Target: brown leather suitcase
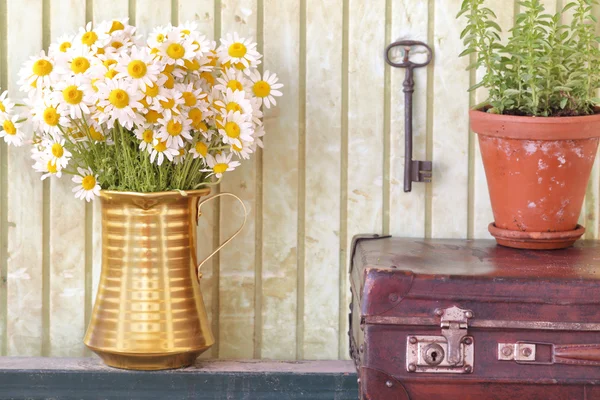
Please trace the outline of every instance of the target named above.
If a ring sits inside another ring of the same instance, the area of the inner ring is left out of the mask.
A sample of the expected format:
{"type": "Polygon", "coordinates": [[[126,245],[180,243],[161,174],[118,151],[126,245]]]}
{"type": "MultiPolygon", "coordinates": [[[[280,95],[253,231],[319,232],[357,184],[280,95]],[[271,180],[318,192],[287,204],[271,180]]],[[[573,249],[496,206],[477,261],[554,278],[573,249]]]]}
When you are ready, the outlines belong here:
{"type": "Polygon", "coordinates": [[[517,250],[498,246],[492,240],[434,240],[363,237],[354,238],[350,269],[353,297],[350,316],[350,349],[358,371],[361,400],[417,400],[520,399],[561,400],[600,399],[600,264],[600,243],[581,241],[571,249],[552,251],[517,250]]]}

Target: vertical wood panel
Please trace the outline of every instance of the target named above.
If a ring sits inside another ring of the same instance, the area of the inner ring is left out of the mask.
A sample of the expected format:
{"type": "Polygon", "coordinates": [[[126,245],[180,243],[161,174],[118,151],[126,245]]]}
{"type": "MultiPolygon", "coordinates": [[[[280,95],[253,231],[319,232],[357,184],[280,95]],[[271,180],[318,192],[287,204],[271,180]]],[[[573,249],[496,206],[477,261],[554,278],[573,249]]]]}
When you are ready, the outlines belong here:
{"type": "MultiPolygon", "coordinates": [[[[42,284],[43,190],[39,175],[31,167],[30,149],[26,146],[8,148],[7,173],[9,178],[8,187],[8,218],[7,307],[7,355],[41,355],[43,331],[42,316],[42,284]]],[[[8,87],[10,96],[16,99],[21,97],[17,83],[19,70],[23,62],[42,48],[42,2],[38,0],[24,0],[22,1],[9,1],[7,9],[8,33],[7,38],[9,59],[8,64],[8,87]]]]}
{"type": "MultiPolygon", "coordinates": [[[[50,183],[50,305],[50,326],[49,335],[51,356],[82,356],[84,348],[82,341],[85,329],[85,202],[75,198],[72,193],[73,183],[69,174],[59,179],[52,179],[50,183]]],[[[50,10],[51,41],[55,40],[65,33],[74,34],[85,24],[86,0],[53,0],[50,10]]]]}
{"type": "MultiPolygon", "coordinates": [[[[390,234],[397,236],[422,237],[425,232],[425,183],[413,183],[412,193],[404,193],[403,186],[404,163],[405,157],[405,127],[404,120],[405,104],[403,86],[406,70],[385,66],[391,70],[390,92],[391,90],[390,139],[391,158],[390,165],[390,234]]],[[[428,27],[428,7],[427,2],[421,2],[409,7],[404,0],[392,0],[392,34],[391,41],[407,39],[418,40],[427,43],[428,27]]],[[[415,91],[413,95],[413,160],[426,160],[427,89],[427,72],[425,68],[415,69],[414,75],[415,83],[415,91]]],[[[425,56],[418,55],[417,62],[425,56]]],[[[416,52],[424,50],[415,48],[416,52]]],[[[393,52],[399,56],[399,52],[393,52]]]]}
{"type": "MultiPolygon", "coordinates": [[[[384,147],[383,138],[384,120],[383,116],[384,102],[384,60],[381,53],[385,47],[385,17],[386,5],[385,0],[377,0],[366,3],[360,0],[349,0],[349,26],[348,127],[347,238],[347,248],[350,253],[349,242],[354,235],[361,233],[381,233],[383,224],[382,216],[383,194],[383,155],[384,147]]],[[[345,303],[340,308],[345,314],[350,300],[349,292],[348,273],[344,286],[346,290],[345,303]]],[[[347,340],[341,343],[341,357],[348,357],[347,340]]],[[[348,331],[347,319],[344,319],[343,331],[348,331]]],[[[346,266],[350,263],[347,256],[346,266]]]]}
{"type": "Polygon", "coordinates": [[[339,278],[340,216],[339,212],[340,202],[341,93],[342,31],[342,12],[343,2],[339,0],[307,0],[306,55],[306,98],[299,101],[306,101],[306,144],[305,148],[306,168],[305,215],[301,216],[306,221],[305,242],[304,326],[304,359],[338,359],[339,326],[338,322],[339,304],[339,278]]]}
{"type": "Polygon", "coordinates": [[[275,71],[284,85],[285,95],[278,102],[279,107],[265,111],[265,136],[263,192],[263,302],[262,354],[263,358],[284,359],[296,359],[297,241],[298,215],[298,114],[299,101],[298,72],[299,48],[299,2],[286,2],[278,0],[264,0],[264,70],[275,71]]]}
{"type": "MultiPolygon", "coordinates": [[[[199,2],[196,0],[179,0],[179,22],[193,21],[198,23],[198,29],[209,38],[214,39],[215,24],[214,11],[215,7],[214,0],[206,0],[199,2]]],[[[220,274],[214,274],[214,269],[219,267],[214,258],[205,263],[202,270],[201,290],[208,317],[215,335],[218,333],[218,318],[213,314],[213,310],[218,304],[219,286],[218,278],[220,274]]],[[[211,253],[213,249],[215,236],[218,231],[218,216],[214,202],[208,202],[202,209],[203,214],[199,222],[197,230],[198,244],[198,254],[199,260],[203,259],[211,253]]],[[[217,344],[201,355],[202,358],[218,358],[218,349],[219,344],[217,344]]]]}
{"type": "Polygon", "coordinates": [[[469,98],[465,91],[469,84],[469,74],[465,69],[468,64],[468,58],[456,58],[462,50],[462,44],[459,38],[461,29],[455,21],[455,15],[460,8],[461,0],[435,0],[434,49],[435,53],[433,115],[433,163],[432,202],[432,237],[464,238],[467,233],[468,210],[467,206],[468,188],[468,120],[469,98]]]}
{"type": "Polygon", "coordinates": [[[171,11],[172,9],[170,0],[136,0],[135,11],[135,24],[137,27],[137,33],[145,36],[157,26],[164,26],[171,23],[171,11]]]}
{"type": "MultiPolygon", "coordinates": [[[[6,355],[7,349],[7,280],[7,262],[8,220],[7,215],[8,201],[7,144],[0,140],[0,355],[6,355]]],[[[0,90],[3,91],[7,89],[7,40],[7,17],[6,2],[0,2],[0,90]]]]}
{"type": "MultiPolygon", "coordinates": [[[[244,229],[231,245],[224,248],[220,253],[219,304],[219,358],[252,358],[254,354],[254,311],[255,277],[254,272],[255,250],[255,217],[256,159],[253,154],[250,160],[243,160],[241,166],[225,176],[220,186],[222,191],[232,193],[243,199],[248,211],[248,219],[244,229]]],[[[221,0],[221,38],[228,33],[237,32],[243,37],[251,37],[256,39],[257,23],[257,0],[221,0]]],[[[239,204],[230,198],[222,198],[221,203],[220,240],[222,242],[231,236],[238,228],[244,217],[244,213],[239,204]]]]}
{"type": "MultiPolygon", "coordinates": [[[[93,209],[92,224],[92,291],[91,295],[92,305],[95,301],[100,278],[102,259],[102,236],[101,213],[101,204],[99,200],[93,202],[92,207],[93,209]]],[[[128,18],[129,9],[128,2],[121,0],[102,0],[102,2],[97,1],[93,3],[93,23],[96,25],[106,20],[119,19],[128,18]]]]}
{"type": "MultiPolygon", "coordinates": [[[[488,230],[488,224],[494,221],[490,200],[487,183],[477,136],[475,133],[471,132],[474,147],[473,194],[473,238],[491,238],[488,230]]],[[[510,35],[509,31],[512,27],[514,22],[514,5],[512,1],[505,7],[500,7],[496,12],[498,24],[502,27],[503,31],[501,35],[505,44],[510,35]]],[[[473,105],[479,104],[488,98],[488,91],[482,88],[476,91],[473,105]]],[[[484,73],[483,69],[479,69],[476,74],[476,80],[473,84],[480,81],[484,73]]],[[[461,23],[460,28],[464,26],[464,19],[460,19],[461,23]]]]}

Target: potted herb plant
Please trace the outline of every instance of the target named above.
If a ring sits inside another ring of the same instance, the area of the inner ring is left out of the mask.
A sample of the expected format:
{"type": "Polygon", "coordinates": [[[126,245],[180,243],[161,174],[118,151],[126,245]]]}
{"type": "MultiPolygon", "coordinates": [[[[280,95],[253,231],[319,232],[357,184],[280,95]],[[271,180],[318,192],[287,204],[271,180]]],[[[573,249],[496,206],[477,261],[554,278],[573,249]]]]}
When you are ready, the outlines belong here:
{"type": "Polygon", "coordinates": [[[512,247],[538,249],[555,249],[571,246],[584,232],[584,228],[577,224],[589,178],[596,154],[600,135],[600,115],[596,106],[596,93],[600,85],[600,53],[596,31],[596,19],[591,12],[596,0],[573,0],[554,15],[547,14],[539,0],[519,1],[520,9],[507,40],[503,43],[494,11],[484,5],[485,0],[465,0],[457,17],[466,18],[466,26],[461,35],[466,49],[460,56],[474,55],[476,61],[468,67],[483,70],[482,80],[468,90],[484,88],[490,93],[488,99],[470,110],[470,126],[478,135],[495,221],[488,228],[499,244],[512,247]]]}
{"type": "MultiPolygon", "coordinates": [[[[269,108],[281,94],[276,74],[258,71],[261,56],[256,49],[257,43],[234,34],[223,37],[219,46],[199,32],[195,23],[158,27],[146,39],[136,34],[136,29],[123,19],[87,26],[51,45],[47,55],[43,51],[30,59],[21,70],[21,90],[27,94],[26,104],[16,104],[4,93],[0,95],[0,137],[10,145],[32,144],[33,167],[42,174],[42,179],[72,175],[74,196],[87,201],[100,198],[102,214],[102,273],[95,305],[84,342],[110,366],[142,370],[175,368],[189,365],[214,342],[199,286],[201,262],[196,261],[196,226],[202,204],[225,193],[200,201],[227,172],[236,168],[263,144],[262,106],[269,108]],[[34,136],[28,139],[24,127],[26,122],[33,124],[34,136]]],[[[229,239],[210,255],[215,254],[229,239]]]]}

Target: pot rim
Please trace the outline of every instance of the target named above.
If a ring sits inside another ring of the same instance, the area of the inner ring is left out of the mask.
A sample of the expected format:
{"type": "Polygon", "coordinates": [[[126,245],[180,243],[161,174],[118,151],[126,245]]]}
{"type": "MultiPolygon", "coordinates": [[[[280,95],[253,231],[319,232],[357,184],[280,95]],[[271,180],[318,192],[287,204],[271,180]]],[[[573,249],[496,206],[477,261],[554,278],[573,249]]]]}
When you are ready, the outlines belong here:
{"type": "Polygon", "coordinates": [[[473,131],[480,135],[513,139],[532,140],[566,140],[600,138],[600,114],[566,117],[552,117],[518,116],[487,113],[479,109],[470,109],[469,114],[471,127],[473,131]]]}
{"type": "Polygon", "coordinates": [[[122,197],[129,198],[154,199],[176,197],[199,197],[208,195],[211,191],[210,187],[206,188],[193,190],[176,190],[156,192],[137,192],[127,191],[105,190],[100,190],[100,198],[122,197]]]}

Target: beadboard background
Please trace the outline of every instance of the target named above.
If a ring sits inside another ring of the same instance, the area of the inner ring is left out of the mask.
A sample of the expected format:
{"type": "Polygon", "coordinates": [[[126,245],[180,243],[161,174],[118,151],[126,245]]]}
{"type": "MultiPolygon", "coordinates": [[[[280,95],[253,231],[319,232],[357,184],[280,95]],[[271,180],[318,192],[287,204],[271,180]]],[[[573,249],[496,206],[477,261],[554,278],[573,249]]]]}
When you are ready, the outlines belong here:
{"type": "MultiPolygon", "coordinates": [[[[195,19],[206,34],[214,38],[231,31],[255,37],[264,56],[264,68],[277,72],[286,88],[278,108],[266,113],[265,149],[235,172],[226,176],[219,190],[241,195],[249,209],[249,222],[239,238],[204,267],[202,289],[218,343],[202,357],[223,358],[324,359],[347,358],[349,286],[347,277],[349,246],[353,234],[378,233],[417,237],[488,238],[487,224],[493,219],[476,138],[468,129],[467,109],[485,97],[470,95],[465,90],[476,81],[476,74],[464,71],[470,60],[456,58],[463,48],[458,36],[462,26],[454,20],[462,0],[0,0],[0,86],[17,96],[17,72],[23,61],[61,35],[89,22],[128,16],[143,34],[157,25],[195,19]],[[415,113],[415,159],[434,160],[433,184],[414,184],[413,193],[403,193],[403,71],[387,67],[382,56],[385,45],[399,38],[423,40],[435,48],[432,66],[416,71],[415,113]]],[[[99,202],[86,204],[73,198],[70,180],[41,180],[32,170],[27,148],[8,148],[2,142],[0,156],[0,355],[27,356],[89,356],[81,342],[94,301],[100,270],[100,237],[99,202]]],[[[241,216],[233,201],[226,200],[207,208],[198,228],[200,253],[204,254],[235,230],[241,216]]],[[[590,239],[598,236],[598,198],[600,175],[595,165],[582,216],[590,239]]],[[[505,27],[513,20],[516,9],[512,0],[490,0],[505,27]]],[[[563,1],[545,0],[548,9],[554,11],[563,1]]]]}

